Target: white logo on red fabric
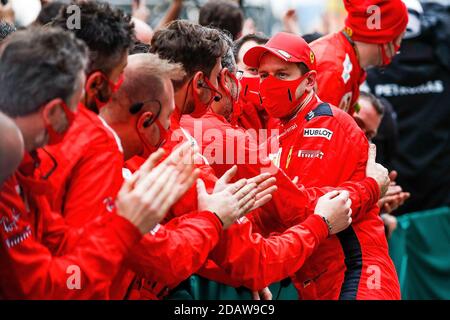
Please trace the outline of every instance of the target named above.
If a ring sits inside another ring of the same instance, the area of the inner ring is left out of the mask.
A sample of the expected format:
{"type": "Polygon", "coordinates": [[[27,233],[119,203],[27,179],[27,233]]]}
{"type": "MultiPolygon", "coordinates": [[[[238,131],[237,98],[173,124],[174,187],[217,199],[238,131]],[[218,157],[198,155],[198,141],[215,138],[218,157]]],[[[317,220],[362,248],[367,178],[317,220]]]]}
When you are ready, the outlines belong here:
{"type": "Polygon", "coordinates": [[[280,54],[287,59],[290,59],[291,57],[291,55],[285,51],[280,49],[278,50],[277,50],[279,54],[280,54]]]}
{"type": "Polygon", "coordinates": [[[353,92],[346,92],[348,93],[344,94],[340,102],[338,107],[345,112],[346,112],[349,110],[353,94],[351,93],[353,92]]]}
{"type": "Polygon", "coordinates": [[[299,150],[298,155],[298,157],[303,158],[315,158],[322,159],[324,155],[324,153],[319,150],[299,150]]]}
{"type": "Polygon", "coordinates": [[[351,62],[350,58],[348,54],[346,54],[343,64],[343,71],[341,76],[345,84],[350,80],[350,74],[353,69],[353,66],[351,62]]]}
{"type": "Polygon", "coordinates": [[[6,246],[9,248],[11,248],[21,243],[25,240],[31,236],[32,232],[31,228],[28,224],[27,226],[25,226],[24,230],[19,233],[15,235],[11,236],[5,240],[6,246]]]}
{"type": "Polygon", "coordinates": [[[306,128],[305,127],[303,136],[306,137],[322,137],[328,139],[326,140],[331,140],[331,138],[333,134],[333,132],[325,128],[306,128]]]}
{"type": "Polygon", "coordinates": [[[13,208],[12,207],[12,212],[11,217],[12,215],[12,221],[8,218],[10,217],[5,216],[0,219],[0,224],[2,224],[5,232],[8,233],[18,229],[17,222],[18,222],[20,217],[20,213],[15,210],[17,209],[13,208]]]}

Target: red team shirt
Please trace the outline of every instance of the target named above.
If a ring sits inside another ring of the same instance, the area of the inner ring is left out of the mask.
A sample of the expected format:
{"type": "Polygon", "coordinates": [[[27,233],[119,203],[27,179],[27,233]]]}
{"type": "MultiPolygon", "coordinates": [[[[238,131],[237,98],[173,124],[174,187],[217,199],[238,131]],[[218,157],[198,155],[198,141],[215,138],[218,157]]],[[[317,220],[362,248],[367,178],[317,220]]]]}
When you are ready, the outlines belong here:
{"type": "Polygon", "coordinates": [[[27,156],[18,171],[1,186],[0,193],[0,266],[0,297],[7,299],[105,299],[109,297],[108,290],[112,277],[118,273],[121,263],[128,252],[141,238],[140,232],[128,221],[115,214],[100,217],[81,228],[68,227],[63,218],[51,210],[46,197],[47,186],[41,181],[37,180],[35,170],[29,170],[30,166],[34,168],[34,160],[27,156]],[[79,288],[68,285],[71,275],[79,276],[79,288]]]}
{"type": "Polygon", "coordinates": [[[315,54],[317,67],[317,94],[321,100],[336,106],[352,115],[355,112],[354,107],[359,97],[359,88],[366,78],[366,73],[360,66],[355,50],[351,43],[342,32],[337,32],[320,38],[311,43],[310,46],[315,54]]]}

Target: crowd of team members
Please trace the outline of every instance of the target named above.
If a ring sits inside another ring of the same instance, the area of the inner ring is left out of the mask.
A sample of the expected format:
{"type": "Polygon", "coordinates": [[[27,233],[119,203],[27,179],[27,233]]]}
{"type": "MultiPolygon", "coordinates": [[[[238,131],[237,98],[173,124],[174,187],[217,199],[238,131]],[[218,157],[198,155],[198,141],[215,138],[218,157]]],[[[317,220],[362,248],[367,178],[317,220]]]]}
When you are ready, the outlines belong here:
{"type": "Polygon", "coordinates": [[[300,36],[281,32],[268,39],[254,35],[235,40],[221,30],[178,19],[156,31],[149,45],[136,40],[132,19],[118,9],[97,1],[80,1],[81,29],[68,28],[69,13],[63,10],[47,25],[18,31],[2,23],[0,66],[1,155],[0,226],[0,298],[38,299],[161,299],[193,273],[235,287],[243,286],[268,298],[267,285],[291,277],[301,299],[400,299],[400,290],[395,269],[389,254],[378,202],[386,194],[390,183],[387,170],[375,162],[375,150],[350,114],[354,112],[365,67],[387,64],[398,49],[407,21],[406,7],[397,1],[344,1],[349,12],[344,31],[317,40],[309,46],[300,36]],[[382,30],[373,31],[367,28],[367,5],[380,5],[382,30]]]}

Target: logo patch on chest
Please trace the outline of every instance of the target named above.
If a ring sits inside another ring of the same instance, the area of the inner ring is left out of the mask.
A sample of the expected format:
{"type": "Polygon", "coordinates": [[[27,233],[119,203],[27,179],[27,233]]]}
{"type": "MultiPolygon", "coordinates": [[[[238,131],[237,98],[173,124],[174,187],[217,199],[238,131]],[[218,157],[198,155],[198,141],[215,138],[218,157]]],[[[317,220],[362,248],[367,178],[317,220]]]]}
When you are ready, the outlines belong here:
{"type": "Polygon", "coordinates": [[[317,158],[322,159],[324,155],[324,154],[322,151],[318,150],[299,150],[298,153],[298,157],[303,158],[317,158]]]}
{"type": "Polygon", "coordinates": [[[348,54],[346,54],[345,59],[343,63],[343,67],[342,78],[345,84],[350,80],[350,74],[353,69],[353,66],[351,62],[350,58],[348,54]]]}
{"type": "Polygon", "coordinates": [[[322,137],[328,139],[326,140],[331,140],[331,138],[333,134],[333,132],[325,128],[306,128],[305,127],[303,136],[306,137],[322,137]]]}

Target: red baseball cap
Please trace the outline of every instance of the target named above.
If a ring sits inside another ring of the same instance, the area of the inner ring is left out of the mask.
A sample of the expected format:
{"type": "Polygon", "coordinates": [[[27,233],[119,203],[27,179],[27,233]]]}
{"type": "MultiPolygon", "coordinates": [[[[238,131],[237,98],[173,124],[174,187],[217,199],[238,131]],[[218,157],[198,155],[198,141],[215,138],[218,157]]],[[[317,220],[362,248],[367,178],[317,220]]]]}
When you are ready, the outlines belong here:
{"type": "Polygon", "coordinates": [[[265,45],[253,47],[247,51],[243,58],[244,63],[249,67],[258,68],[260,63],[261,57],[268,52],[287,62],[298,63],[302,62],[311,70],[316,70],[316,61],[315,56],[311,48],[303,38],[297,35],[291,33],[279,32],[272,37],[265,45]]]}

